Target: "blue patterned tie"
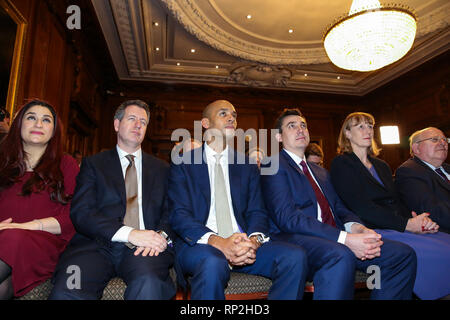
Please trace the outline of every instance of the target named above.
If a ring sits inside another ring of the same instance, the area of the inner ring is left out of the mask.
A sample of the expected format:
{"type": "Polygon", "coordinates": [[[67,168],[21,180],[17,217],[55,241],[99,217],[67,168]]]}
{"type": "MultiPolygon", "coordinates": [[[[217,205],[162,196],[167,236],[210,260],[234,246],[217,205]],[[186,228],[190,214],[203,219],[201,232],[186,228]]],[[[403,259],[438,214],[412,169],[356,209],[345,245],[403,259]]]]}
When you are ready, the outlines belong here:
{"type": "Polygon", "coordinates": [[[445,180],[443,181],[449,182],[448,178],[446,176],[443,171],[439,168],[435,169],[435,171],[445,180]]]}

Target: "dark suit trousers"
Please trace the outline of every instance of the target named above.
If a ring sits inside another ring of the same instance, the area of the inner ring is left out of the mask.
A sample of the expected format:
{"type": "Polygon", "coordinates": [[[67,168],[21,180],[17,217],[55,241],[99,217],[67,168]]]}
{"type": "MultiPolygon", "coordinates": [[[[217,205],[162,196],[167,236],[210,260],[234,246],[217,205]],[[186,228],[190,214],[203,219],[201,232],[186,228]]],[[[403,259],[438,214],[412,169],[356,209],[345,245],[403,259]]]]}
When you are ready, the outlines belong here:
{"type": "Polygon", "coordinates": [[[56,268],[53,280],[54,286],[49,298],[56,300],[76,299],[89,300],[100,299],[104,289],[110,279],[117,276],[123,279],[127,286],[124,296],[125,300],[159,300],[172,298],[175,294],[175,287],[169,275],[169,269],[172,265],[174,258],[173,253],[167,250],[155,257],[134,256],[135,250],[131,250],[122,243],[112,243],[111,247],[101,246],[94,242],[70,245],[62,255],[56,268]],[[80,289],[73,289],[68,287],[72,273],[68,272],[70,266],[78,266],[81,273],[80,289]]]}
{"type": "Polygon", "coordinates": [[[381,284],[380,289],[373,288],[370,299],[381,300],[388,300],[397,299],[404,300],[411,299],[415,280],[417,262],[415,253],[412,248],[399,242],[383,239],[384,244],[381,248],[381,256],[370,260],[363,261],[357,258],[348,247],[340,243],[316,237],[296,234],[277,234],[273,239],[289,242],[300,246],[306,251],[309,273],[306,279],[314,281],[314,299],[321,300],[353,299],[354,291],[355,270],[366,272],[368,267],[372,265],[379,267],[381,284]]]}
{"type": "Polygon", "coordinates": [[[256,259],[254,264],[242,267],[235,267],[231,271],[223,253],[219,250],[209,245],[197,244],[192,247],[186,247],[176,256],[184,274],[190,277],[191,291],[191,299],[196,300],[221,300],[225,299],[224,290],[230,277],[230,271],[263,276],[272,279],[272,285],[269,291],[268,299],[280,299],[285,300],[302,299],[307,271],[307,265],[305,253],[300,247],[287,243],[271,241],[264,244],[257,250],[256,259]]]}

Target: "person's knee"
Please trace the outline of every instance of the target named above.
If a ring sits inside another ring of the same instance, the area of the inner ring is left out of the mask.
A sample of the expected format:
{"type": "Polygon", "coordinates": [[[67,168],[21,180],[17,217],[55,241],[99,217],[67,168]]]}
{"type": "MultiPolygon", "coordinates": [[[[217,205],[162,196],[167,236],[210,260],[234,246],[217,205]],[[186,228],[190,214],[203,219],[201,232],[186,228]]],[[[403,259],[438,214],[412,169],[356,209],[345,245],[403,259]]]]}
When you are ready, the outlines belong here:
{"type": "Polygon", "coordinates": [[[127,288],[125,294],[125,299],[138,300],[163,300],[170,299],[175,293],[175,286],[170,279],[165,279],[159,275],[153,272],[145,272],[147,273],[142,273],[135,277],[127,283],[127,288]]]}
{"type": "Polygon", "coordinates": [[[329,259],[337,262],[344,263],[347,265],[352,266],[354,267],[356,262],[356,258],[354,254],[347,246],[343,245],[337,245],[329,254],[329,259]]]}
{"type": "Polygon", "coordinates": [[[417,262],[416,252],[411,247],[406,244],[400,242],[394,241],[390,241],[386,240],[384,245],[381,248],[381,254],[387,259],[391,260],[391,263],[398,262],[396,263],[403,262],[416,266],[417,262]]]}
{"type": "Polygon", "coordinates": [[[306,251],[301,247],[296,245],[290,244],[284,244],[279,248],[278,248],[276,257],[279,265],[285,265],[286,267],[290,267],[294,266],[297,270],[301,270],[301,269],[305,270],[308,266],[307,255],[306,251]]]}
{"type": "Polygon", "coordinates": [[[393,251],[395,256],[397,260],[405,262],[402,264],[409,266],[411,270],[416,270],[417,266],[417,257],[415,251],[411,247],[407,245],[402,243],[398,243],[396,247],[393,251]]]}
{"type": "Polygon", "coordinates": [[[214,273],[221,273],[219,274],[225,273],[225,274],[229,272],[229,267],[228,263],[226,259],[223,255],[215,254],[209,255],[211,256],[201,258],[201,260],[198,265],[198,271],[200,271],[203,273],[209,274],[214,273]]]}
{"type": "Polygon", "coordinates": [[[53,285],[49,298],[49,300],[96,300],[101,298],[102,292],[102,286],[96,287],[94,282],[86,281],[90,277],[82,273],[82,270],[76,266],[71,265],[66,268],[64,265],[58,267],[51,281],[53,285]]]}

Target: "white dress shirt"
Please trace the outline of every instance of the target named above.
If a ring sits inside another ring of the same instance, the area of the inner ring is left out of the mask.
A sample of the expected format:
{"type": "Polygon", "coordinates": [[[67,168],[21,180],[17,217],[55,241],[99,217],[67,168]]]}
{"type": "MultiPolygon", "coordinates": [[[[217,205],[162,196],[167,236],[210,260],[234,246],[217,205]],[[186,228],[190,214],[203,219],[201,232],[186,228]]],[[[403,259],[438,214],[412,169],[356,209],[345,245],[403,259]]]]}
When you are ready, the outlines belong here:
{"type": "MultiPolygon", "coordinates": [[[[312,171],[311,171],[304,155],[303,158],[302,158],[291,152],[285,149],[284,150],[294,161],[303,173],[303,170],[300,164],[301,161],[305,161],[306,165],[307,168],[317,185],[322,193],[324,193],[323,192],[312,171]]],[[[340,234],[337,241],[342,244],[345,244],[347,233],[351,233],[351,227],[354,223],[358,223],[356,222],[349,222],[344,224],[344,227],[346,231],[340,231],[340,234]]],[[[320,206],[317,202],[317,219],[322,223],[321,210],[320,206]]],[[[334,219],[334,214],[330,205],[330,210],[332,213],[334,219]]]]}
{"type": "MultiPolygon", "coordinates": [[[[139,218],[139,229],[144,231],[145,227],[143,218],[142,201],[142,150],[140,149],[135,152],[131,154],[136,157],[134,159],[136,169],[138,185],[138,196],[139,218]]],[[[113,235],[112,241],[119,242],[128,242],[128,237],[133,228],[127,226],[123,226],[113,235]]],[[[123,176],[125,181],[126,170],[130,162],[126,157],[129,153],[124,151],[117,145],[116,147],[119,157],[122,169],[123,176]]]]}
{"type": "MultiPolygon", "coordinates": [[[[207,244],[209,237],[213,234],[218,234],[215,207],[215,171],[216,159],[213,155],[219,154],[210,147],[205,142],[205,153],[208,170],[209,179],[210,185],[210,194],[211,194],[209,215],[207,220],[206,227],[214,232],[209,232],[202,236],[196,243],[203,244],[207,244]]],[[[233,232],[236,233],[243,233],[243,230],[239,227],[236,219],[234,213],[232,202],[229,179],[228,160],[228,155],[229,147],[227,146],[221,153],[220,163],[224,176],[225,183],[228,202],[230,210],[233,232]]],[[[269,240],[261,233],[252,233],[249,237],[257,234],[261,234],[265,240],[264,242],[269,240]]]]}

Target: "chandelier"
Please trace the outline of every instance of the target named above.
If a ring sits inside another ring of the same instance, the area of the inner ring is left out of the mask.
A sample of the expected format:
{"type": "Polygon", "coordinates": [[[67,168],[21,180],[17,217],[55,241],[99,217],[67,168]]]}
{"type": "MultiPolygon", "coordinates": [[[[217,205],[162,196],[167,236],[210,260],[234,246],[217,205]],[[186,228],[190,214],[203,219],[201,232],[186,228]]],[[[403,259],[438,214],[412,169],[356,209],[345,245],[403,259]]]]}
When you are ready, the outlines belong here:
{"type": "Polygon", "coordinates": [[[348,15],[339,19],[326,30],[323,37],[325,50],[332,63],[343,69],[366,72],[379,69],[400,59],[411,49],[415,38],[416,30],[416,16],[405,6],[388,5],[382,8],[378,0],[354,0],[348,15]]]}

